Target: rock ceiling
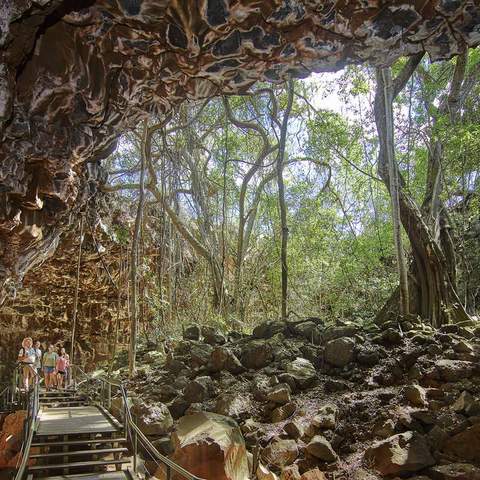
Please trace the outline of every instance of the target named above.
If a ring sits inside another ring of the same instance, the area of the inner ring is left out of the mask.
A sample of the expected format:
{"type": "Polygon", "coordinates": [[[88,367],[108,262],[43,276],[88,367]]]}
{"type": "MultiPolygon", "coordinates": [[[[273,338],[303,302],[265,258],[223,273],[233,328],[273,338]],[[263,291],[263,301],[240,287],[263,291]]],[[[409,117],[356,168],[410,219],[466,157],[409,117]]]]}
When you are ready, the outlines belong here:
{"type": "Polygon", "coordinates": [[[185,99],[196,99],[219,94],[245,91],[257,80],[279,81],[290,73],[300,78],[312,72],[335,71],[347,64],[366,61],[376,64],[386,64],[403,55],[426,51],[434,59],[448,58],[470,46],[480,43],[480,1],[441,0],[391,1],[361,0],[78,0],[2,0],[0,7],[0,207],[0,279],[4,292],[17,288],[27,270],[42,261],[55,250],[62,227],[95,189],[95,168],[85,169],[86,162],[93,166],[112,151],[118,134],[150,113],[161,115],[185,99]]]}

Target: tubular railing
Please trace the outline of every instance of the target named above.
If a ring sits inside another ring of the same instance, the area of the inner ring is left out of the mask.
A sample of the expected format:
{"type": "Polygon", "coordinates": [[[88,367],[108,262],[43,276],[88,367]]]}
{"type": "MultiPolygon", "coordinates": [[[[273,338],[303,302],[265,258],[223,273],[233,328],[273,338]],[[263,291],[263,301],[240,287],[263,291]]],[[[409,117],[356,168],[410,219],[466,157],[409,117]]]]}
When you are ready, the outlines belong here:
{"type": "MultiPolygon", "coordinates": [[[[31,365],[23,364],[18,367],[18,369],[26,367],[31,369],[34,376],[33,388],[26,392],[25,391],[24,408],[27,412],[27,416],[24,423],[24,430],[21,460],[17,468],[17,471],[14,480],[24,480],[28,463],[29,454],[36,426],[39,408],[39,393],[40,379],[35,369],[31,365]]],[[[16,375],[19,374],[17,370],[16,375]]]]}
{"type": "MultiPolygon", "coordinates": [[[[122,398],[123,416],[123,422],[124,434],[131,446],[132,450],[132,466],[135,473],[139,472],[138,457],[140,446],[156,464],[156,465],[165,469],[166,480],[171,480],[173,473],[185,480],[206,480],[192,474],[179,465],[160,453],[140,429],[133,419],[130,409],[129,400],[126,389],[122,383],[107,378],[103,376],[93,377],[87,374],[78,366],[72,364],[73,381],[74,385],[78,386],[83,385],[88,388],[87,393],[93,401],[97,402],[106,409],[110,409],[112,397],[112,388],[116,393],[116,398],[122,398]]],[[[148,472],[153,475],[154,472],[148,472]]]]}
{"type": "Polygon", "coordinates": [[[7,407],[10,402],[10,396],[11,396],[10,392],[11,388],[9,384],[7,385],[0,386],[0,411],[7,408],[7,407]]]}

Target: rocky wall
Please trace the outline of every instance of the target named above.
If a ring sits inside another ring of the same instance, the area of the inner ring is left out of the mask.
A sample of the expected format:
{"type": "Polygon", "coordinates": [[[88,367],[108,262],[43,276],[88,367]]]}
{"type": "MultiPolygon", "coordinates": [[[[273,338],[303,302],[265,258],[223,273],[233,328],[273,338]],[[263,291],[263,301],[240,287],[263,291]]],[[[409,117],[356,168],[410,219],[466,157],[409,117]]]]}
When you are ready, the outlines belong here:
{"type": "Polygon", "coordinates": [[[148,114],[162,115],[180,102],[225,93],[245,92],[256,80],[280,81],[290,74],[302,78],[311,72],[335,71],[350,63],[367,62],[386,64],[401,56],[427,51],[433,59],[448,58],[480,42],[480,9],[478,0],[417,0],[413,1],[315,0],[170,0],[3,0],[0,9],[0,276],[4,294],[18,289],[26,271],[51,255],[57,246],[60,232],[69,221],[69,214],[84,201],[85,163],[103,159],[113,150],[116,136],[148,114]]]}

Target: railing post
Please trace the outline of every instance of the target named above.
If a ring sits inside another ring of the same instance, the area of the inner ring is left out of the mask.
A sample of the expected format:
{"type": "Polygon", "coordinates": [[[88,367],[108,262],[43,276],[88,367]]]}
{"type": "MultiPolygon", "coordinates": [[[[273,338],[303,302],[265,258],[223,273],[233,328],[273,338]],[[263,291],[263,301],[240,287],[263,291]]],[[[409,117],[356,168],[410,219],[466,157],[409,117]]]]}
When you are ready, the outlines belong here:
{"type": "Polygon", "coordinates": [[[111,404],[111,384],[109,383],[107,383],[107,402],[106,407],[109,411],[110,410],[111,404]]]}
{"type": "Polygon", "coordinates": [[[135,431],[133,431],[133,469],[136,474],[137,472],[137,459],[138,441],[137,432],[135,431]]]}
{"type": "Polygon", "coordinates": [[[166,480],[171,480],[171,468],[168,464],[166,467],[166,480]]]}

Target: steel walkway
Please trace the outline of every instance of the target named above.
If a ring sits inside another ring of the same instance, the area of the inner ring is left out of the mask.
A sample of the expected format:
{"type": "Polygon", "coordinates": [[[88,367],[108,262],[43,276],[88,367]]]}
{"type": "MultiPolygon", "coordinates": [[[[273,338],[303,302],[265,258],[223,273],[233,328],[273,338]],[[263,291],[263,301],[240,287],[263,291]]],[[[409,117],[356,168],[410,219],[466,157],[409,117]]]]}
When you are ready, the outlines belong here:
{"type": "Polygon", "coordinates": [[[122,425],[101,406],[92,404],[74,391],[64,391],[60,392],[41,392],[40,397],[40,409],[28,464],[28,480],[38,479],[59,480],[132,480],[133,477],[127,467],[131,462],[122,425]]]}

